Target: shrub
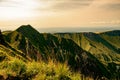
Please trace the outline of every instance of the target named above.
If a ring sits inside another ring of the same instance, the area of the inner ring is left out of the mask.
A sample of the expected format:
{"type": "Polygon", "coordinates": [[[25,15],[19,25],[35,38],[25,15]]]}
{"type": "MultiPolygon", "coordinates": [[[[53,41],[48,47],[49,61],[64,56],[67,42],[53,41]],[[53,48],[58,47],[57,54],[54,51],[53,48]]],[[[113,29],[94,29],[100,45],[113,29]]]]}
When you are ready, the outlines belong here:
{"type": "Polygon", "coordinates": [[[27,70],[25,63],[22,61],[18,59],[13,59],[13,60],[9,62],[8,67],[9,68],[7,68],[9,72],[8,73],[8,74],[12,72],[13,74],[14,72],[17,76],[21,76],[25,74],[26,72],[26,68],[27,70]]]}
{"type": "Polygon", "coordinates": [[[13,59],[10,61],[5,61],[1,63],[0,64],[3,66],[0,66],[0,74],[4,76],[5,79],[14,79],[18,78],[16,79],[33,80],[80,80],[80,75],[79,73],[75,73],[71,71],[67,65],[68,64],[62,63],[56,62],[56,63],[52,61],[52,60],[47,63],[43,62],[44,61],[38,62],[29,62],[27,63],[26,61],[26,63],[21,60],[17,59],[13,59]]]}
{"type": "Polygon", "coordinates": [[[29,62],[27,65],[27,70],[26,75],[31,78],[38,74],[40,71],[40,64],[36,62],[29,62]]]}
{"type": "Polygon", "coordinates": [[[68,66],[66,65],[68,64],[63,63],[56,62],[58,63],[56,63],[52,61],[47,62],[49,63],[45,63],[43,62],[42,64],[40,63],[42,65],[45,65],[40,68],[40,72],[38,73],[34,79],[35,80],[80,80],[80,74],[78,73],[71,72],[68,66]]]}
{"type": "Polygon", "coordinates": [[[58,76],[58,78],[62,78],[61,79],[65,78],[69,78],[69,77],[71,74],[71,72],[68,66],[66,65],[68,64],[63,63],[65,64],[57,63],[56,68],[55,66],[55,71],[58,76]]]}

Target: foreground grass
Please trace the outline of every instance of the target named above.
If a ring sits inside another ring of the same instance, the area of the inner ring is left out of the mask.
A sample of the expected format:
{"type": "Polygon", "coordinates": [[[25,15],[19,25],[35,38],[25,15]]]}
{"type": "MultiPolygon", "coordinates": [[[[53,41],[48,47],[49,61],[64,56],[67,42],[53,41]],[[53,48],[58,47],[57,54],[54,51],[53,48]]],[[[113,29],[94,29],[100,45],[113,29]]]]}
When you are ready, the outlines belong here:
{"type": "Polygon", "coordinates": [[[51,60],[47,63],[43,62],[44,61],[38,62],[24,62],[21,60],[17,59],[13,59],[9,61],[6,61],[0,62],[0,78],[3,79],[1,78],[9,80],[15,80],[15,79],[19,80],[23,79],[21,80],[80,80],[80,74],[78,73],[72,72],[67,65],[67,64],[64,63],[54,62],[51,60]]]}

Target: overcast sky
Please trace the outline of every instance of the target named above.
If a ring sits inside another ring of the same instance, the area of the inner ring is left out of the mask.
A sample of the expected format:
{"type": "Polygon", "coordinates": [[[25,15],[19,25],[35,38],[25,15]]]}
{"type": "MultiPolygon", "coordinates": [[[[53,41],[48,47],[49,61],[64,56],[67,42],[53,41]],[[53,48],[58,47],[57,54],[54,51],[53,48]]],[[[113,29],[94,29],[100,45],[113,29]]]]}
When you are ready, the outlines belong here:
{"type": "Polygon", "coordinates": [[[21,25],[30,24],[34,27],[37,28],[58,28],[56,27],[63,28],[69,28],[69,29],[74,27],[78,28],[89,27],[114,27],[112,28],[119,27],[120,25],[120,0],[0,0],[0,28],[3,29],[15,29],[21,25]]]}

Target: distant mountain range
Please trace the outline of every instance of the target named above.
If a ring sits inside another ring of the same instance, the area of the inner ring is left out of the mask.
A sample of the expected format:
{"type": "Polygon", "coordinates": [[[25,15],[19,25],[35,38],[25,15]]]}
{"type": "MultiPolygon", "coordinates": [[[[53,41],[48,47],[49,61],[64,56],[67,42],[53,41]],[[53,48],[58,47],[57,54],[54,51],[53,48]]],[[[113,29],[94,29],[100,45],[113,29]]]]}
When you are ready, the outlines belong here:
{"type": "Polygon", "coordinates": [[[40,33],[30,25],[24,25],[13,31],[5,31],[1,33],[0,34],[0,49],[1,53],[5,56],[0,57],[0,61],[6,60],[7,58],[12,57],[16,57],[23,60],[24,61],[34,61],[32,60],[38,61],[42,60],[46,62],[50,59],[52,59],[60,62],[63,63],[67,61],[68,65],[70,66],[72,70],[77,71],[78,71],[86,76],[92,77],[95,79],[100,79],[103,77],[104,77],[111,80],[117,77],[120,77],[120,31],[118,30],[105,32],[99,33],[88,32],[74,33],[49,33],[40,33]]]}
{"type": "Polygon", "coordinates": [[[51,33],[59,33],[57,32],[61,33],[65,33],[63,32],[69,33],[73,33],[86,32],[103,32],[115,30],[120,30],[120,27],[116,26],[112,27],[108,26],[109,27],[105,27],[101,26],[103,27],[54,27],[46,28],[42,27],[44,28],[40,27],[42,28],[37,28],[38,31],[44,33],[44,32],[51,33]]]}

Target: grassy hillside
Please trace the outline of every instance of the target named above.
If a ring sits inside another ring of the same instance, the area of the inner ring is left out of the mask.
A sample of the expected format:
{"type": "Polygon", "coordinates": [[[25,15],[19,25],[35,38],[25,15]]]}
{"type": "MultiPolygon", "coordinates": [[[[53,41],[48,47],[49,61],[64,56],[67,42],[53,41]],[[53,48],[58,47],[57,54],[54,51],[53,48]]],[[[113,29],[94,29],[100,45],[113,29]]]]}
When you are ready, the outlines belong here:
{"type": "Polygon", "coordinates": [[[73,41],[71,39],[67,39],[59,37],[56,37],[50,34],[41,33],[41,34],[34,29],[29,25],[27,26],[21,26],[21,27],[17,29],[17,31],[24,35],[26,37],[27,37],[30,42],[38,49],[39,49],[39,53],[41,53],[40,57],[41,55],[43,59],[43,60],[54,59],[58,61],[63,62],[68,61],[68,66],[69,64],[72,68],[77,69],[78,69],[84,73],[84,74],[88,73],[88,76],[94,76],[94,75],[96,76],[99,74],[96,74],[98,68],[98,73],[100,73],[99,75],[103,75],[104,74],[106,76],[102,71],[105,70],[106,72],[108,71],[104,69],[106,69],[94,56],[90,55],[91,54],[85,51],[81,48],[73,41]],[[89,67],[91,67],[89,66],[95,67],[93,68],[97,70],[93,70],[88,69],[90,70],[85,69],[89,67]],[[27,30],[32,31],[26,33],[27,30]],[[34,37],[30,36],[33,35],[34,37]],[[86,68],[85,67],[82,66],[86,66],[86,68]],[[102,65],[100,66],[97,65],[102,65]],[[87,65],[86,63],[87,61],[87,65]],[[37,43],[39,44],[36,44],[37,43]],[[93,65],[94,64],[96,65],[93,65]],[[82,71],[83,70],[85,71],[82,71]],[[92,73],[93,71],[93,74],[92,73]]]}
{"type": "Polygon", "coordinates": [[[106,40],[111,44],[116,47],[119,51],[119,54],[120,52],[120,50],[119,50],[120,46],[120,31],[118,30],[114,31],[112,31],[101,33],[100,36],[104,38],[106,40]]]}
{"type": "Polygon", "coordinates": [[[76,43],[85,50],[89,52],[95,56],[98,60],[108,67],[111,73],[120,75],[120,73],[115,73],[117,72],[116,69],[117,71],[116,67],[119,66],[120,66],[120,55],[119,48],[116,46],[119,46],[120,41],[119,40],[120,35],[119,37],[120,32],[119,34],[118,30],[116,34],[116,30],[114,33],[109,32],[109,34],[111,33],[112,35],[108,35],[105,33],[98,34],[94,33],[89,32],[91,33],[55,33],[54,35],[58,37],[62,37],[73,40],[76,43]],[[112,66],[112,67],[110,66],[111,64],[112,66]]]}
{"type": "Polygon", "coordinates": [[[19,59],[15,58],[12,59],[7,61],[4,60],[3,62],[0,62],[0,79],[3,80],[79,80],[81,79],[81,75],[78,73],[74,72],[73,73],[70,69],[67,65],[68,64],[63,64],[56,62],[58,63],[51,61],[47,62],[49,63],[42,62],[44,61],[36,62],[25,62],[19,59]]]}
{"type": "MultiPolygon", "coordinates": [[[[17,63],[15,62],[16,65],[22,66],[26,66],[26,70],[30,68],[27,68],[28,65],[29,67],[29,63],[34,65],[34,61],[36,65],[35,69],[37,69],[37,64],[39,64],[38,69],[42,63],[46,65],[47,68],[47,66],[51,66],[50,61],[53,61],[52,65],[56,66],[56,67],[53,67],[53,71],[50,71],[50,77],[47,70],[43,70],[43,75],[41,76],[45,78],[46,80],[49,75],[49,80],[53,79],[62,80],[62,79],[58,79],[61,74],[60,74],[56,72],[58,68],[56,69],[57,65],[59,66],[62,65],[66,65],[66,69],[69,68],[68,73],[69,71],[71,72],[65,75],[62,75],[62,77],[67,79],[68,80],[72,79],[73,80],[77,80],[72,78],[72,77],[77,78],[88,78],[99,79],[104,78],[109,79],[113,79],[119,76],[120,72],[117,72],[119,69],[120,60],[120,57],[118,48],[114,45],[105,39],[102,34],[88,33],[58,33],[54,34],[44,33],[40,33],[31,26],[29,25],[23,25],[16,30],[14,31],[3,32],[3,35],[0,36],[4,38],[1,38],[0,40],[6,44],[0,44],[0,51],[2,52],[0,58],[1,56],[1,63],[3,66],[2,62],[12,63],[8,61],[4,61],[11,57],[10,61],[14,61],[14,59],[18,59],[17,63]],[[9,53],[5,51],[10,50],[13,52],[12,55],[8,55],[9,54],[9,53]],[[77,76],[76,72],[79,73],[79,77],[77,76]],[[9,56],[5,58],[6,54],[9,56]],[[23,64],[24,65],[19,65],[19,63],[23,64]]],[[[24,73],[16,72],[14,74],[10,74],[15,77],[16,76],[20,78],[24,78],[35,79],[41,75],[41,69],[40,72],[39,72],[36,73],[31,76],[30,75],[28,76],[27,71],[22,71],[24,73]]],[[[12,70],[9,66],[4,68],[5,70],[7,69],[11,71],[12,70]]],[[[67,80],[66,79],[63,79],[63,80],[67,80]]]]}
{"type": "Polygon", "coordinates": [[[119,41],[117,37],[120,37],[118,36],[117,35],[113,37],[114,36],[108,36],[107,39],[106,39],[102,37],[107,35],[98,34],[89,32],[90,33],[55,33],[54,35],[58,37],[62,37],[73,40],[75,43],[76,43],[85,50],[91,53],[95,56],[100,60],[106,62],[118,61],[118,62],[120,61],[120,57],[119,52],[120,54],[119,48],[118,48],[114,45],[112,43],[118,43],[115,45],[119,45],[119,41]],[[110,42],[111,41],[111,44],[110,42]]]}

